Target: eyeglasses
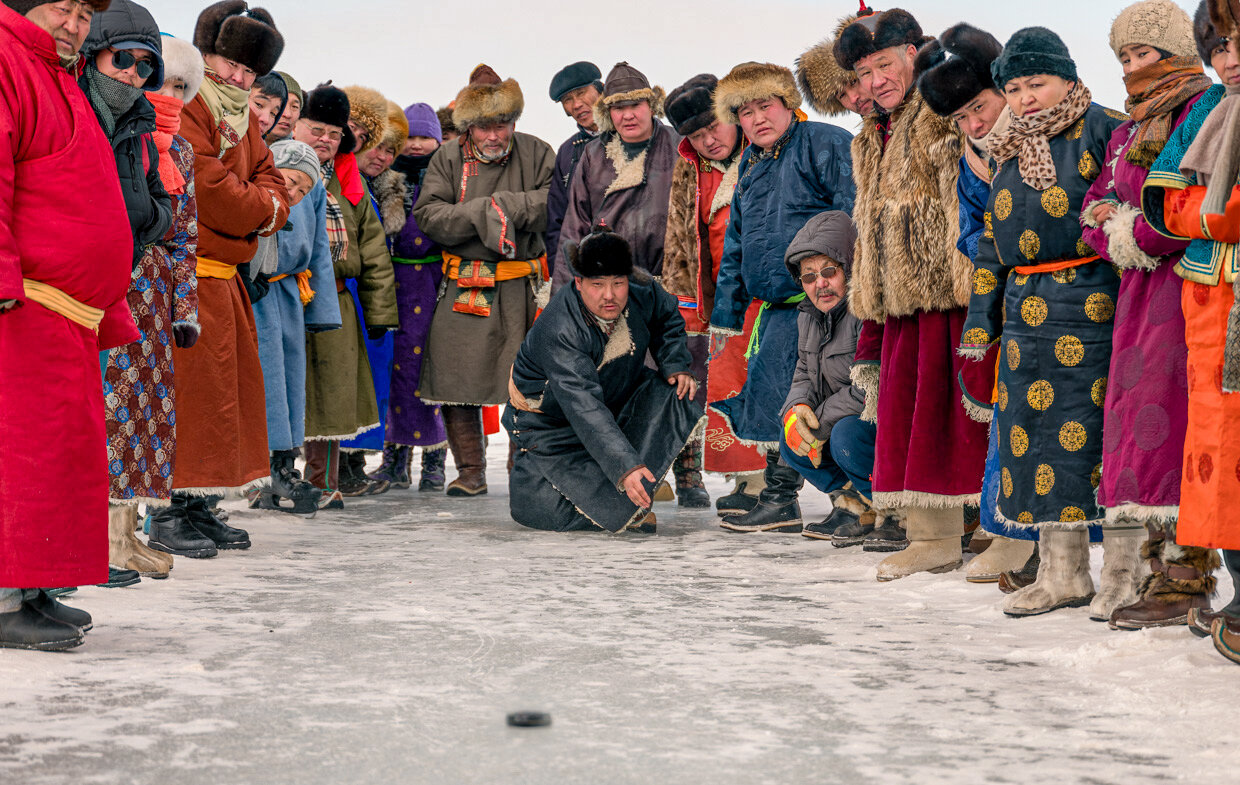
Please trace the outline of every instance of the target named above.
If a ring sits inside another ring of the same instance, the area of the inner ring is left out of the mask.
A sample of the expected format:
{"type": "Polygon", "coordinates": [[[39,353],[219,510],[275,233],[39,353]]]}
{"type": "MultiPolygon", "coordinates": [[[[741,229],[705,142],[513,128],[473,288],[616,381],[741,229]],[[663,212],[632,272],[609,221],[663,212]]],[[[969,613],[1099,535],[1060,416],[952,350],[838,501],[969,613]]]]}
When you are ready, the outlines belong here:
{"type": "Polygon", "coordinates": [[[835,265],[824,265],[819,272],[805,272],[800,275],[799,279],[804,286],[810,286],[814,284],[820,276],[825,279],[830,279],[842,272],[843,268],[835,265]]]}
{"type": "Polygon", "coordinates": [[[144,80],[148,78],[154,73],[155,67],[150,59],[137,59],[131,50],[115,50],[112,55],[112,64],[118,71],[123,71],[135,66],[137,75],[144,80]]]}
{"type": "Polygon", "coordinates": [[[326,138],[332,141],[340,141],[343,137],[341,131],[334,130],[330,131],[324,126],[306,123],[304,126],[312,138],[326,138]]]}

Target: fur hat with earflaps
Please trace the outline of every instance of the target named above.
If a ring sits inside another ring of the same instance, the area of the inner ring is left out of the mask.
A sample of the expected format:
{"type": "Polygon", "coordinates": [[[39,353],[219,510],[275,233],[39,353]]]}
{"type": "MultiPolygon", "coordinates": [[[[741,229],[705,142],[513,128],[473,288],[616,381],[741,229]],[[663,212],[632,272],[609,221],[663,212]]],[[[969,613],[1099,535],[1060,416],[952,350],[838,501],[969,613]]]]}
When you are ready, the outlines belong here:
{"type": "Polygon", "coordinates": [[[684,84],[672,90],[665,100],[665,110],[668,119],[680,136],[687,136],[703,128],[709,127],[715,120],[713,108],[713,93],[719,81],[713,74],[700,74],[690,79],[684,84]]]}
{"type": "Polygon", "coordinates": [[[365,143],[357,146],[353,153],[360,154],[372,149],[380,143],[387,129],[388,100],[381,94],[373,89],[357,86],[349,86],[342,89],[348,98],[350,110],[349,118],[366,130],[368,137],[365,143]]]}
{"type": "Polygon", "coordinates": [[[593,108],[595,120],[601,132],[611,132],[615,130],[609,110],[615,107],[634,104],[644,100],[648,102],[654,117],[663,117],[666,94],[662,87],[652,86],[645,75],[625,62],[620,62],[615,65],[606,78],[603,91],[593,108]]]}
{"type": "Polygon", "coordinates": [[[470,73],[469,84],[456,96],[452,116],[453,122],[459,132],[464,133],[471,125],[502,124],[516,121],[521,116],[524,106],[523,94],[517,82],[512,79],[502,80],[488,65],[480,64],[470,73]]]}
{"type": "Polygon", "coordinates": [[[630,276],[634,270],[631,248],[628,242],[605,225],[600,224],[595,226],[592,232],[576,244],[569,243],[565,248],[575,275],[584,278],[608,276],[630,276]]]}
{"type": "Polygon", "coordinates": [[[769,63],[746,62],[734,67],[718,84],[715,91],[714,109],[716,117],[723,123],[739,124],[737,112],[742,106],[752,101],[768,98],[780,98],[790,111],[800,108],[802,99],[791,71],[785,67],[769,63]]]}
{"type": "Polygon", "coordinates": [[[348,124],[350,117],[350,102],[346,93],[328,82],[320,85],[306,94],[301,112],[300,119],[309,122],[315,122],[337,127],[342,129],[342,138],[337,154],[346,154],[354,151],[356,140],[348,124]]]}
{"type": "Polygon", "coordinates": [[[404,110],[397,104],[391,100],[387,102],[388,108],[386,130],[380,141],[378,146],[386,146],[394,149],[397,156],[401,154],[409,134],[409,123],[404,110]]]}
{"type": "Polygon", "coordinates": [[[1211,19],[1207,0],[1201,0],[1194,16],[1193,25],[1193,32],[1196,45],[1199,56],[1206,65],[1211,65],[1211,54],[1218,48],[1226,45],[1226,39],[1218,33],[1211,19]]]}
{"type": "Polygon", "coordinates": [[[273,70],[284,48],[284,39],[278,31],[270,13],[261,8],[249,8],[246,0],[222,0],[203,10],[198,18],[192,42],[204,56],[214,54],[234,61],[251,69],[260,77],[273,70]]]}
{"type": "Polygon", "coordinates": [[[1240,0],[1208,0],[1209,15],[1216,30],[1224,37],[1231,38],[1240,32],[1240,0]]]}
{"type": "Polygon", "coordinates": [[[891,47],[912,45],[918,47],[925,43],[924,34],[917,20],[907,11],[897,8],[879,13],[875,13],[861,17],[841,31],[835,42],[833,51],[838,64],[846,70],[852,71],[858,61],[877,52],[891,47]]]}
{"type": "Polygon", "coordinates": [[[917,86],[930,109],[940,116],[947,117],[958,111],[984,91],[997,89],[989,66],[1002,52],[1003,46],[994,36],[970,25],[962,23],[945,30],[943,34],[920,49],[914,61],[914,71],[917,76],[917,86]]]}
{"type": "MultiPolygon", "coordinates": [[[[796,61],[796,77],[800,90],[809,106],[822,115],[833,116],[845,114],[847,110],[838,99],[843,90],[858,81],[854,72],[840,66],[834,55],[835,42],[845,29],[857,20],[857,16],[849,15],[839,21],[834,38],[823,40],[806,51],[796,61]]],[[[864,16],[874,13],[867,7],[864,16]]]]}

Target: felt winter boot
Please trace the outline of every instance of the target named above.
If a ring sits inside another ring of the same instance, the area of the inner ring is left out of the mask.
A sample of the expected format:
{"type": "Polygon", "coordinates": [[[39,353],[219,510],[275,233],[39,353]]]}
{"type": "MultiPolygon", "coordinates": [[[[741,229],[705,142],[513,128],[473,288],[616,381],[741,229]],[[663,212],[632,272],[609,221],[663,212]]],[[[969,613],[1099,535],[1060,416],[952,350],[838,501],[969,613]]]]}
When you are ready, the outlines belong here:
{"type": "Polygon", "coordinates": [[[1150,574],[1145,578],[1138,592],[1140,599],[1115,611],[1110,617],[1109,626],[1114,629],[1131,630],[1187,624],[1190,609],[1209,610],[1211,597],[1218,583],[1213,573],[1220,565],[1219,553],[1213,549],[1177,545],[1174,541],[1174,527],[1165,532],[1153,532],[1150,539],[1143,547],[1143,555],[1149,559],[1150,574]]]}
{"type": "Polygon", "coordinates": [[[135,523],[137,519],[137,507],[133,505],[109,505],[109,564],[125,569],[137,571],[140,576],[160,579],[167,577],[173,565],[173,556],[149,548],[135,536],[135,523]]]}
{"type": "Polygon", "coordinates": [[[1035,549],[1036,542],[1031,540],[1019,540],[996,535],[990,535],[990,543],[982,553],[971,560],[966,570],[966,581],[973,583],[997,583],[1004,572],[1019,571],[1028,561],[1035,549]]]}
{"type": "Polygon", "coordinates": [[[1240,619],[1240,551],[1234,550],[1222,550],[1222,561],[1232,580],[1233,592],[1233,599],[1225,606],[1216,611],[1206,608],[1190,608],[1187,617],[1187,623],[1191,632],[1200,637],[1210,637],[1214,620],[1223,617],[1233,620],[1240,619]]]}
{"type": "Polygon", "coordinates": [[[728,531],[743,532],[775,531],[783,533],[798,533],[802,531],[801,511],[797,499],[797,494],[804,481],[799,473],[782,462],[778,452],[768,452],[765,474],[766,486],[759,495],[758,502],[751,511],[738,515],[725,516],[719,525],[728,531]]]}
{"type": "Polygon", "coordinates": [[[1142,528],[1106,528],[1103,532],[1103,562],[1099,590],[1090,604],[1090,618],[1095,621],[1107,622],[1117,609],[1130,605],[1137,601],[1143,581],[1150,571],[1142,557],[1142,548],[1146,539],[1146,529],[1142,528]]]}
{"type": "Polygon", "coordinates": [[[764,472],[751,472],[736,475],[734,479],[734,487],[732,492],[716,500],[716,506],[717,514],[721,516],[737,514],[742,514],[749,511],[756,505],[760,492],[765,486],[764,472]]]}
{"type": "Polygon", "coordinates": [[[872,531],[875,525],[876,513],[870,501],[850,485],[829,494],[833,505],[831,513],[822,521],[806,525],[802,531],[803,536],[810,538],[830,541],[839,529],[846,524],[855,524],[859,522],[872,531]]]}
{"type": "Polygon", "coordinates": [[[458,475],[456,479],[447,486],[446,495],[453,497],[468,497],[487,494],[485,471],[485,452],[480,408],[476,406],[442,406],[441,410],[458,475]]]}
{"type": "Polygon", "coordinates": [[[439,492],[444,490],[446,479],[446,465],[447,447],[442,446],[434,448],[422,448],[421,473],[418,492],[439,492]]]}
{"type": "Polygon", "coordinates": [[[674,463],[673,469],[676,485],[677,502],[679,506],[690,508],[710,508],[710,499],[702,479],[703,455],[703,443],[696,439],[688,442],[674,463]]]}
{"type": "Polygon", "coordinates": [[[1003,612],[1014,617],[1034,616],[1067,607],[1080,607],[1088,604],[1094,595],[1094,588],[1089,570],[1089,535],[1087,530],[1066,530],[1054,528],[1043,528],[1040,532],[1040,565],[1035,582],[1010,595],[1004,602],[1003,612]]]}
{"type": "Polygon", "coordinates": [[[887,582],[922,572],[941,573],[954,570],[962,564],[960,541],[964,526],[962,507],[944,508],[906,507],[899,510],[903,515],[909,544],[907,548],[890,556],[877,566],[877,580],[887,582]]]}
{"type": "Polygon", "coordinates": [[[412,451],[412,447],[405,445],[399,445],[389,442],[385,442],[381,465],[376,471],[366,475],[374,483],[386,483],[389,489],[408,489],[412,484],[409,469],[412,451]]]}

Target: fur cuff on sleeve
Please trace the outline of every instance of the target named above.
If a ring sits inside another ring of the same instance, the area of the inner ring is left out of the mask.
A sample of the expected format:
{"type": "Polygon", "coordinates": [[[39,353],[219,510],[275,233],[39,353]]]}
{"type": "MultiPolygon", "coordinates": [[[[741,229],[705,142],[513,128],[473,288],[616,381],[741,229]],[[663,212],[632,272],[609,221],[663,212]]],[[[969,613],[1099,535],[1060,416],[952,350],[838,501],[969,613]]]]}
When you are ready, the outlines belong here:
{"type": "Polygon", "coordinates": [[[1080,214],[1080,220],[1082,225],[1089,228],[1100,228],[1101,225],[1094,220],[1093,213],[1094,208],[1103,205],[1111,205],[1119,207],[1119,203],[1113,199],[1103,199],[1090,202],[1083,207],[1080,214]]]}
{"type": "Polygon", "coordinates": [[[182,320],[184,321],[174,321],[172,326],[175,328],[178,327],[187,327],[193,330],[195,335],[200,335],[201,331],[200,324],[196,321],[182,320]]]}
{"type": "Polygon", "coordinates": [[[739,336],[743,334],[743,330],[733,330],[712,325],[709,328],[709,333],[713,336],[717,336],[723,338],[729,338],[739,336]]]}
{"type": "Polygon", "coordinates": [[[964,408],[968,416],[975,421],[988,424],[991,422],[993,415],[993,407],[982,406],[970,399],[968,395],[962,393],[961,400],[964,408]]]}
{"type": "Polygon", "coordinates": [[[1141,214],[1139,210],[1133,206],[1125,203],[1118,205],[1113,216],[1106,221],[1102,228],[1108,240],[1109,252],[1112,262],[1121,269],[1130,269],[1153,270],[1157,268],[1160,259],[1148,255],[1138,247],[1135,235],[1136,221],[1141,214]]]}
{"type": "Polygon", "coordinates": [[[853,365],[850,370],[850,377],[853,385],[862,391],[865,397],[864,407],[860,417],[863,422],[876,423],[879,386],[879,376],[880,366],[876,363],[859,363],[853,365]]]}
{"type": "Polygon", "coordinates": [[[958,356],[975,361],[980,361],[984,359],[989,351],[990,345],[984,346],[964,346],[958,347],[956,351],[958,356]]]}

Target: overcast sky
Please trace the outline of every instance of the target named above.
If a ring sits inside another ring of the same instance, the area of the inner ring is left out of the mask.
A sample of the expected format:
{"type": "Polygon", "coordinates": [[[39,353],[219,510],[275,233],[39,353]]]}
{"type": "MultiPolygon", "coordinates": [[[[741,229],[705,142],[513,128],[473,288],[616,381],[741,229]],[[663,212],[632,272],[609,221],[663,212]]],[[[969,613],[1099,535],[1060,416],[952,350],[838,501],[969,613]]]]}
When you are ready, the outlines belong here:
{"type": "MultiPolygon", "coordinates": [[[[421,100],[438,107],[453,99],[476,64],[486,62],[505,78],[515,78],[523,88],[527,109],[517,127],[557,145],[576,129],[546,94],[551,77],[561,66],[581,59],[595,62],[605,74],[618,60],[626,60],[668,91],[697,73],[710,72],[720,76],[747,59],[792,66],[800,52],[833,33],[837,20],[857,7],[856,0],[764,0],[760,2],[648,0],[586,4],[552,0],[437,2],[417,0],[267,0],[261,2],[272,14],[287,43],[277,68],[289,72],[307,89],[329,78],[339,85],[360,84],[373,87],[403,106],[421,100]]],[[[1111,20],[1129,3],[1118,0],[905,0],[899,5],[915,15],[929,36],[963,20],[989,31],[1003,42],[1022,26],[1043,25],[1062,35],[1077,63],[1080,74],[1098,102],[1122,110],[1125,95],[1119,65],[1108,45],[1111,20]]],[[[203,0],[148,0],[147,5],[165,32],[190,39],[203,0]]],[[[1197,0],[1177,0],[1191,15],[1197,0]]],[[[855,131],[853,118],[841,118],[838,124],[855,131]]]]}

